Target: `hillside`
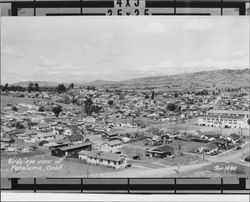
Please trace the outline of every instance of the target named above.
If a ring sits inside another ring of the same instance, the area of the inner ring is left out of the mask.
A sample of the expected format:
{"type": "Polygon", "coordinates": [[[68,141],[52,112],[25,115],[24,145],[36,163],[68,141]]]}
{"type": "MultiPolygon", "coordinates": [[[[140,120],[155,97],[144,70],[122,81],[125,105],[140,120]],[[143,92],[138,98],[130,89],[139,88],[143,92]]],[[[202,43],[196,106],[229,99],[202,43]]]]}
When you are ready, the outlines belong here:
{"type": "MultiPolygon", "coordinates": [[[[173,75],[165,76],[151,77],[147,77],[127,80],[116,82],[117,81],[95,80],[96,81],[82,83],[81,87],[82,86],[86,86],[88,85],[100,87],[115,88],[125,88],[132,89],[130,88],[144,89],[153,90],[151,89],[168,90],[178,90],[193,89],[191,90],[209,88],[213,87],[218,88],[231,88],[244,87],[249,86],[250,80],[250,69],[233,70],[231,69],[221,69],[223,70],[206,71],[173,75]]],[[[54,82],[36,81],[32,81],[34,83],[38,83],[42,87],[56,87],[59,83],[54,82]]],[[[12,84],[10,85],[17,85],[27,87],[31,81],[25,81],[12,84]]],[[[76,87],[80,86],[79,82],[74,84],[76,87]]],[[[64,83],[65,87],[69,85],[69,83],[64,83]]]]}
{"type": "Polygon", "coordinates": [[[104,86],[126,88],[136,88],[151,89],[153,88],[165,90],[172,89],[180,90],[187,89],[198,89],[214,87],[219,88],[234,88],[246,86],[249,86],[250,78],[250,73],[249,69],[236,70],[226,69],[221,70],[209,71],[196,72],[194,73],[180,74],[168,76],[150,77],[141,78],[109,83],[106,80],[105,84],[103,83],[100,85],[97,83],[92,82],[92,85],[100,86],[104,86]]]}

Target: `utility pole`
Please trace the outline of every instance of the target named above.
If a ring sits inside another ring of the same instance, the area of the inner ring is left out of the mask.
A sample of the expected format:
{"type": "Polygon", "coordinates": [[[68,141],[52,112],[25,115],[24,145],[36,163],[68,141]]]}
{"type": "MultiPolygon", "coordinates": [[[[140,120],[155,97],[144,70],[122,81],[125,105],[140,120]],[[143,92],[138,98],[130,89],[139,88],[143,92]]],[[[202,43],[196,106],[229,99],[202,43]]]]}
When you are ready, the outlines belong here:
{"type": "Polygon", "coordinates": [[[177,170],[179,175],[180,171],[180,168],[181,164],[180,160],[182,159],[180,159],[181,155],[181,146],[179,143],[178,148],[179,152],[178,153],[178,169],[177,170]]]}
{"type": "Polygon", "coordinates": [[[203,162],[205,159],[205,146],[204,142],[205,144],[204,140],[202,140],[203,144],[203,149],[202,153],[204,154],[202,154],[203,158],[203,162]]]}
{"type": "Polygon", "coordinates": [[[243,137],[242,132],[242,128],[240,126],[239,130],[240,128],[240,141],[242,141],[243,137]]]}

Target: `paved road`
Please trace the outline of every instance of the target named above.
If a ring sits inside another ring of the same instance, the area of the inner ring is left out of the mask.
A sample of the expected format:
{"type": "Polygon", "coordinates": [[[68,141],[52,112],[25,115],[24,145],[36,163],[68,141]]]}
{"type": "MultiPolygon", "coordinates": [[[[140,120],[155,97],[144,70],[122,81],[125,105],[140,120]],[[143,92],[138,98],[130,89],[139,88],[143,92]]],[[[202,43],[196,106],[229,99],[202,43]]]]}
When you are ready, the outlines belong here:
{"type": "MultiPolygon", "coordinates": [[[[176,176],[178,167],[176,166],[171,167],[167,166],[165,168],[141,170],[129,170],[131,169],[124,170],[119,172],[118,176],[121,177],[165,177],[176,176]]],[[[202,162],[202,163],[190,165],[182,165],[180,169],[180,172],[185,172],[194,170],[210,164],[212,162],[202,162]]],[[[106,174],[101,174],[100,177],[117,177],[117,173],[104,173],[106,174]]]]}
{"type": "MultiPolygon", "coordinates": [[[[249,150],[250,144],[249,142],[247,142],[242,145],[242,149],[241,150],[237,150],[233,149],[225,152],[220,155],[214,156],[206,156],[206,161],[202,161],[196,164],[188,165],[182,165],[180,171],[181,173],[185,172],[192,171],[196,169],[201,168],[204,166],[209,165],[215,162],[233,162],[247,166],[250,166],[249,162],[245,162],[241,160],[243,156],[249,154],[249,150]]],[[[163,177],[174,176],[178,173],[176,172],[178,168],[177,166],[165,166],[167,167],[156,169],[145,169],[141,170],[133,169],[134,170],[126,169],[124,170],[119,172],[119,177],[163,177]]],[[[117,177],[117,173],[106,173],[102,176],[109,177],[117,177]]]]}
{"type": "Polygon", "coordinates": [[[215,156],[207,156],[206,159],[213,162],[218,162],[222,161],[233,162],[247,166],[249,166],[250,168],[250,163],[248,162],[243,161],[242,158],[249,154],[250,150],[250,143],[248,142],[247,142],[242,145],[240,150],[236,150],[235,148],[227,151],[219,155],[215,156]]]}

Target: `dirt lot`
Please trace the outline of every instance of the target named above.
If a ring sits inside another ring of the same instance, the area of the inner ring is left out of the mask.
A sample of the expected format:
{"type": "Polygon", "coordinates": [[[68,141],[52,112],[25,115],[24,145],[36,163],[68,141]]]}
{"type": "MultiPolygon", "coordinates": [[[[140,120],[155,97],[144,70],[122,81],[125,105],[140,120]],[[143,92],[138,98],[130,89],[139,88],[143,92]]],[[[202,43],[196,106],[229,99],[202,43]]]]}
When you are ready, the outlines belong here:
{"type": "MultiPolygon", "coordinates": [[[[1,107],[5,106],[7,104],[17,104],[22,103],[34,105],[34,101],[39,100],[43,100],[39,98],[22,98],[18,97],[6,96],[1,95],[0,98],[1,96],[1,107]]],[[[74,105],[70,104],[66,104],[55,102],[53,103],[60,105],[64,108],[68,109],[70,108],[81,109],[81,107],[74,105]]]]}
{"type": "Polygon", "coordinates": [[[34,104],[34,101],[37,99],[29,98],[20,98],[9,96],[5,96],[1,95],[1,107],[6,105],[7,104],[16,104],[21,103],[30,104],[34,104]]]}

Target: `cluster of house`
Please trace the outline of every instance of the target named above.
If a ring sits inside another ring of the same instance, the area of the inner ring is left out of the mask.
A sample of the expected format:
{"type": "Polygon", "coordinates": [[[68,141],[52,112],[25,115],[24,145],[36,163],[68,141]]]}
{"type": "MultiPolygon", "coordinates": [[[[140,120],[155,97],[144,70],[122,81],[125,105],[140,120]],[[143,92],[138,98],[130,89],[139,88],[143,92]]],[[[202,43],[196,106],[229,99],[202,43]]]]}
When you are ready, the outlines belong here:
{"type": "Polygon", "coordinates": [[[221,98],[219,102],[218,102],[216,107],[219,109],[226,110],[243,111],[247,111],[249,108],[249,103],[250,99],[249,97],[250,93],[248,92],[245,93],[241,92],[225,92],[221,94],[221,98]]]}
{"type": "MultiPolygon", "coordinates": [[[[132,138],[124,134],[120,135],[112,130],[113,127],[133,128],[139,126],[136,121],[132,122],[126,121],[127,117],[133,117],[140,116],[155,120],[168,121],[193,117],[198,117],[198,125],[202,126],[244,128],[249,128],[247,121],[249,118],[249,111],[215,110],[208,110],[216,98],[214,95],[197,95],[194,93],[157,93],[154,99],[145,97],[145,92],[137,92],[131,91],[119,93],[112,91],[100,90],[72,89],[71,94],[65,93],[54,95],[41,92],[33,94],[25,93],[25,96],[32,96],[42,98],[34,104],[22,104],[8,105],[1,108],[1,152],[6,152],[13,153],[17,152],[26,153],[35,151],[40,149],[49,151],[51,155],[61,157],[72,157],[81,159],[87,163],[119,169],[127,167],[129,165],[127,156],[120,151],[124,144],[131,142],[132,138]],[[83,109],[75,108],[73,104],[64,107],[59,117],[55,117],[50,108],[53,102],[64,102],[65,99],[69,100],[73,97],[78,100],[78,105],[84,103],[86,96],[90,96],[95,104],[102,107],[102,110],[92,116],[85,116],[83,109]],[[99,143],[89,141],[86,135],[93,135],[101,133],[103,142],[99,143]],[[166,106],[170,103],[174,103],[180,107],[179,112],[169,111],[166,106]],[[44,106],[45,110],[39,111],[39,106],[44,106]]],[[[151,127],[139,136],[146,141],[145,145],[151,147],[145,150],[145,155],[151,157],[160,158],[171,157],[175,157],[175,149],[171,144],[174,139],[204,142],[204,147],[198,149],[197,152],[211,154],[217,153],[220,149],[227,148],[229,144],[235,144],[241,139],[236,135],[232,135],[226,139],[220,135],[209,132],[197,132],[197,134],[180,133],[179,131],[161,131],[151,127]]]]}
{"type": "MultiPolygon", "coordinates": [[[[87,97],[91,97],[94,103],[103,109],[97,114],[93,113],[98,119],[117,118],[124,119],[129,116],[134,117],[138,116],[145,117],[155,120],[169,121],[179,119],[181,115],[181,119],[196,117],[205,109],[204,106],[212,102],[216,98],[213,94],[203,95],[198,95],[193,92],[156,92],[153,99],[151,97],[151,91],[146,92],[140,91],[115,91],[117,90],[109,91],[105,89],[88,90],[81,88],[73,89],[68,92],[59,94],[42,92],[40,92],[34,97],[43,98],[43,101],[38,101],[40,106],[42,102],[46,108],[49,102],[57,102],[69,104],[74,102],[74,105],[83,105],[87,97]],[[172,103],[177,104],[179,108],[178,112],[167,110],[166,106],[172,103]]],[[[25,92],[24,96],[29,97],[31,93],[25,92]]],[[[129,127],[135,126],[137,123],[130,123],[129,127]]],[[[74,116],[75,112],[70,114],[74,116]]],[[[124,122],[121,124],[129,124],[124,122]]]]}
{"type": "Polygon", "coordinates": [[[226,150],[233,147],[235,145],[236,145],[242,141],[240,136],[236,134],[232,134],[228,137],[224,137],[219,134],[215,133],[214,134],[212,138],[214,139],[204,146],[197,149],[198,154],[199,153],[203,153],[204,152],[206,154],[214,155],[218,154],[219,150],[226,150]]]}
{"type": "Polygon", "coordinates": [[[96,165],[118,169],[125,168],[129,166],[128,160],[128,156],[121,153],[119,149],[123,146],[121,142],[117,140],[112,140],[114,141],[108,141],[102,144],[98,149],[94,150],[92,150],[92,143],[90,142],[79,143],[68,145],[56,145],[50,146],[51,154],[51,155],[61,157],[71,157],[78,158],[85,161],[88,164],[96,165]]]}

